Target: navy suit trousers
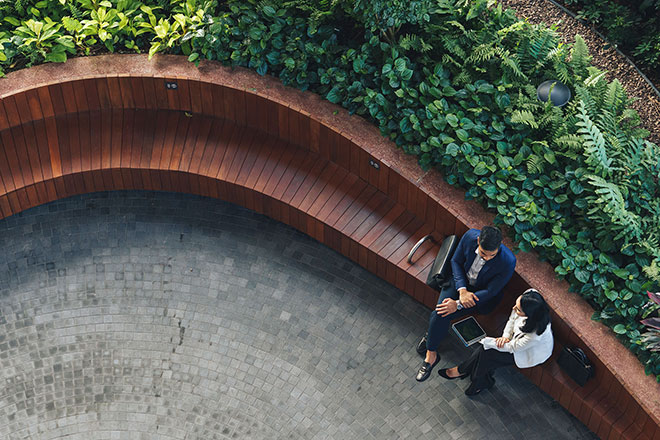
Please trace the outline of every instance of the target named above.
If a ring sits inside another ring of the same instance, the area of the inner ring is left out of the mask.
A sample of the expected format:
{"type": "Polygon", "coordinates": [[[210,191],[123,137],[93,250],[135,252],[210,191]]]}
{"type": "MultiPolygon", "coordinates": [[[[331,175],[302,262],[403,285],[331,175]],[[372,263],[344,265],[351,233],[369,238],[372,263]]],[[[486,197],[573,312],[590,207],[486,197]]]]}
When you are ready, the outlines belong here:
{"type": "MultiPolygon", "coordinates": [[[[427,339],[427,350],[432,351],[436,351],[440,343],[447,335],[451,322],[465,316],[477,313],[489,313],[499,302],[501,294],[484,304],[477,303],[473,308],[465,308],[443,317],[438,314],[436,310],[432,310],[429,320],[428,334],[427,339]]],[[[437,302],[439,305],[446,298],[457,300],[459,296],[452,277],[450,284],[442,289],[437,302]]],[[[478,296],[486,294],[488,290],[474,291],[472,287],[468,286],[468,290],[473,292],[478,296]]]]}

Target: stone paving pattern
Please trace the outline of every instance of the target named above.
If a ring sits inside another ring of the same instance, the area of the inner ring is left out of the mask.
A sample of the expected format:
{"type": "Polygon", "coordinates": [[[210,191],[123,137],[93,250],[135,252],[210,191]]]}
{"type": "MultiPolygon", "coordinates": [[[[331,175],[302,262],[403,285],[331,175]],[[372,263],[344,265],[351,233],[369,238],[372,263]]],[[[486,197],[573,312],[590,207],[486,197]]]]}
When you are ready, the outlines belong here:
{"type": "MultiPolygon", "coordinates": [[[[425,384],[413,379],[420,360],[413,347],[426,325],[428,310],[405,294],[335,252],[290,227],[235,205],[195,196],[149,192],[114,192],[90,194],[53,202],[0,221],[0,391],[0,439],[161,439],[592,439],[597,437],[513,368],[496,371],[496,387],[473,398],[464,397],[465,381],[445,381],[434,373],[425,384]]],[[[453,365],[470,354],[453,336],[443,343],[441,367],[453,365]]]]}

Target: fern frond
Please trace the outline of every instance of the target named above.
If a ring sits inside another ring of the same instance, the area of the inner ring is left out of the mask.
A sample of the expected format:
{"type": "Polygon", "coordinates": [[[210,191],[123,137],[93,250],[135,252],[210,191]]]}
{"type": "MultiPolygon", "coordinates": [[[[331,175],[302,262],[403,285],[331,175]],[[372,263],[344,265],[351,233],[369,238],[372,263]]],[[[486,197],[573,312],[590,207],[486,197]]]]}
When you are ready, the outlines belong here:
{"type": "Polygon", "coordinates": [[[610,134],[615,134],[618,130],[618,125],[614,116],[609,110],[602,109],[596,119],[596,124],[601,131],[610,134]]]}
{"type": "Polygon", "coordinates": [[[399,43],[402,48],[408,50],[414,50],[421,53],[427,52],[431,50],[432,46],[426,43],[422,38],[417,35],[410,34],[406,34],[400,38],[399,43]]]}
{"type": "Polygon", "coordinates": [[[598,101],[594,96],[587,88],[576,85],[576,93],[579,104],[577,113],[579,113],[580,105],[583,105],[586,112],[588,116],[592,119],[597,119],[601,107],[598,101]]]}
{"type": "Polygon", "coordinates": [[[466,61],[473,63],[483,63],[491,59],[495,56],[496,52],[493,47],[489,44],[481,44],[473,49],[471,54],[466,61]]]}
{"type": "Polygon", "coordinates": [[[544,161],[543,157],[535,154],[532,154],[527,158],[526,163],[527,170],[529,174],[539,174],[543,173],[545,165],[545,161],[544,161]]]}
{"type": "Polygon", "coordinates": [[[588,181],[595,189],[596,196],[592,196],[586,197],[592,207],[587,211],[587,215],[593,220],[604,221],[604,215],[610,219],[613,224],[619,226],[621,230],[615,239],[618,239],[625,235],[627,243],[632,239],[639,239],[642,233],[640,217],[626,209],[625,200],[619,186],[613,183],[609,182],[597,175],[586,175],[588,181]]]}
{"type": "Polygon", "coordinates": [[[607,91],[604,98],[604,104],[605,108],[614,112],[618,113],[624,109],[626,105],[627,101],[627,97],[626,93],[618,79],[614,79],[607,87],[607,91]]]}
{"type": "Polygon", "coordinates": [[[576,150],[582,146],[583,141],[581,137],[577,135],[571,134],[567,134],[554,139],[554,143],[558,146],[567,148],[570,150],[576,150]]]}
{"type": "Polygon", "coordinates": [[[587,75],[587,68],[590,64],[591,58],[588,48],[583,38],[578,33],[575,38],[575,42],[572,49],[569,64],[575,75],[580,78],[585,78],[587,75]]]}
{"type": "Polygon", "coordinates": [[[527,110],[516,110],[512,112],[511,119],[512,122],[521,124],[526,125],[532,128],[538,128],[539,126],[535,118],[534,114],[527,110]]]}
{"type": "Polygon", "coordinates": [[[594,86],[599,82],[603,80],[604,80],[606,73],[605,71],[598,71],[593,73],[584,80],[584,84],[586,87],[590,87],[594,86]]]}
{"type": "Polygon", "coordinates": [[[527,81],[528,79],[527,75],[523,72],[516,58],[512,57],[509,51],[504,49],[498,46],[495,50],[496,55],[500,58],[502,65],[507,68],[517,77],[523,81],[527,81]]]}
{"type": "Polygon", "coordinates": [[[598,128],[592,121],[587,113],[584,103],[580,102],[579,111],[577,115],[579,121],[575,124],[579,127],[578,132],[584,143],[584,154],[586,163],[592,166],[597,173],[604,177],[609,176],[613,172],[612,163],[612,159],[608,157],[605,140],[601,132],[598,128]]]}

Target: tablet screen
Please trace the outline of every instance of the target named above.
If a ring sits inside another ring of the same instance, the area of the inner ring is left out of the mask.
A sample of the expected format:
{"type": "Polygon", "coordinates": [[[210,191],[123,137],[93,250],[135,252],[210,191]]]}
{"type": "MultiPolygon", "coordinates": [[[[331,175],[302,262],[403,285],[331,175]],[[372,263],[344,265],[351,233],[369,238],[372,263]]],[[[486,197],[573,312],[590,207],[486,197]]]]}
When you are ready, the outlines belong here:
{"type": "Polygon", "coordinates": [[[474,317],[470,316],[453,324],[452,327],[463,343],[467,346],[471,345],[486,336],[486,334],[474,317]]]}

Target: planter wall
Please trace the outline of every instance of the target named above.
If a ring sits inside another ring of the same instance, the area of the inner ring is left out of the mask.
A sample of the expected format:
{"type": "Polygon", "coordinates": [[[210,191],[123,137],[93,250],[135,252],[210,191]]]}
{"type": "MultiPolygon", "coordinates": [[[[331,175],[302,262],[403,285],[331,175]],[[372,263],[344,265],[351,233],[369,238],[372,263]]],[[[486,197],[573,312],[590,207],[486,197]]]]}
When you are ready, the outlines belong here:
{"type": "MultiPolygon", "coordinates": [[[[202,63],[198,69],[183,57],[163,56],[150,61],[142,55],[112,55],[71,60],[61,65],[44,65],[13,73],[0,80],[0,189],[0,213],[4,218],[36,205],[80,193],[108,190],[137,189],[177,191],[225,199],[265,214],[305,232],[393,284],[429,307],[434,307],[438,294],[423,283],[438,247],[428,241],[415,256],[415,265],[406,263],[407,251],[422,237],[431,233],[438,239],[492,222],[492,215],[473,202],[465,201],[461,190],[448,186],[436,171],[423,172],[416,163],[379,134],[375,127],[314,95],[283,87],[277,80],[240,69],[231,70],[212,63],[202,63]]],[[[592,309],[555,278],[552,268],[532,254],[519,253],[516,273],[508,288],[508,296],[498,311],[483,320],[492,332],[502,327],[514,297],[530,285],[542,291],[552,309],[557,353],[563,344],[580,345],[595,362],[597,376],[581,389],[561,373],[553,360],[523,372],[602,438],[631,438],[660,440],[660,385],[645,375],[639,362],[604,326],[590,320],[592,309]]]]}

